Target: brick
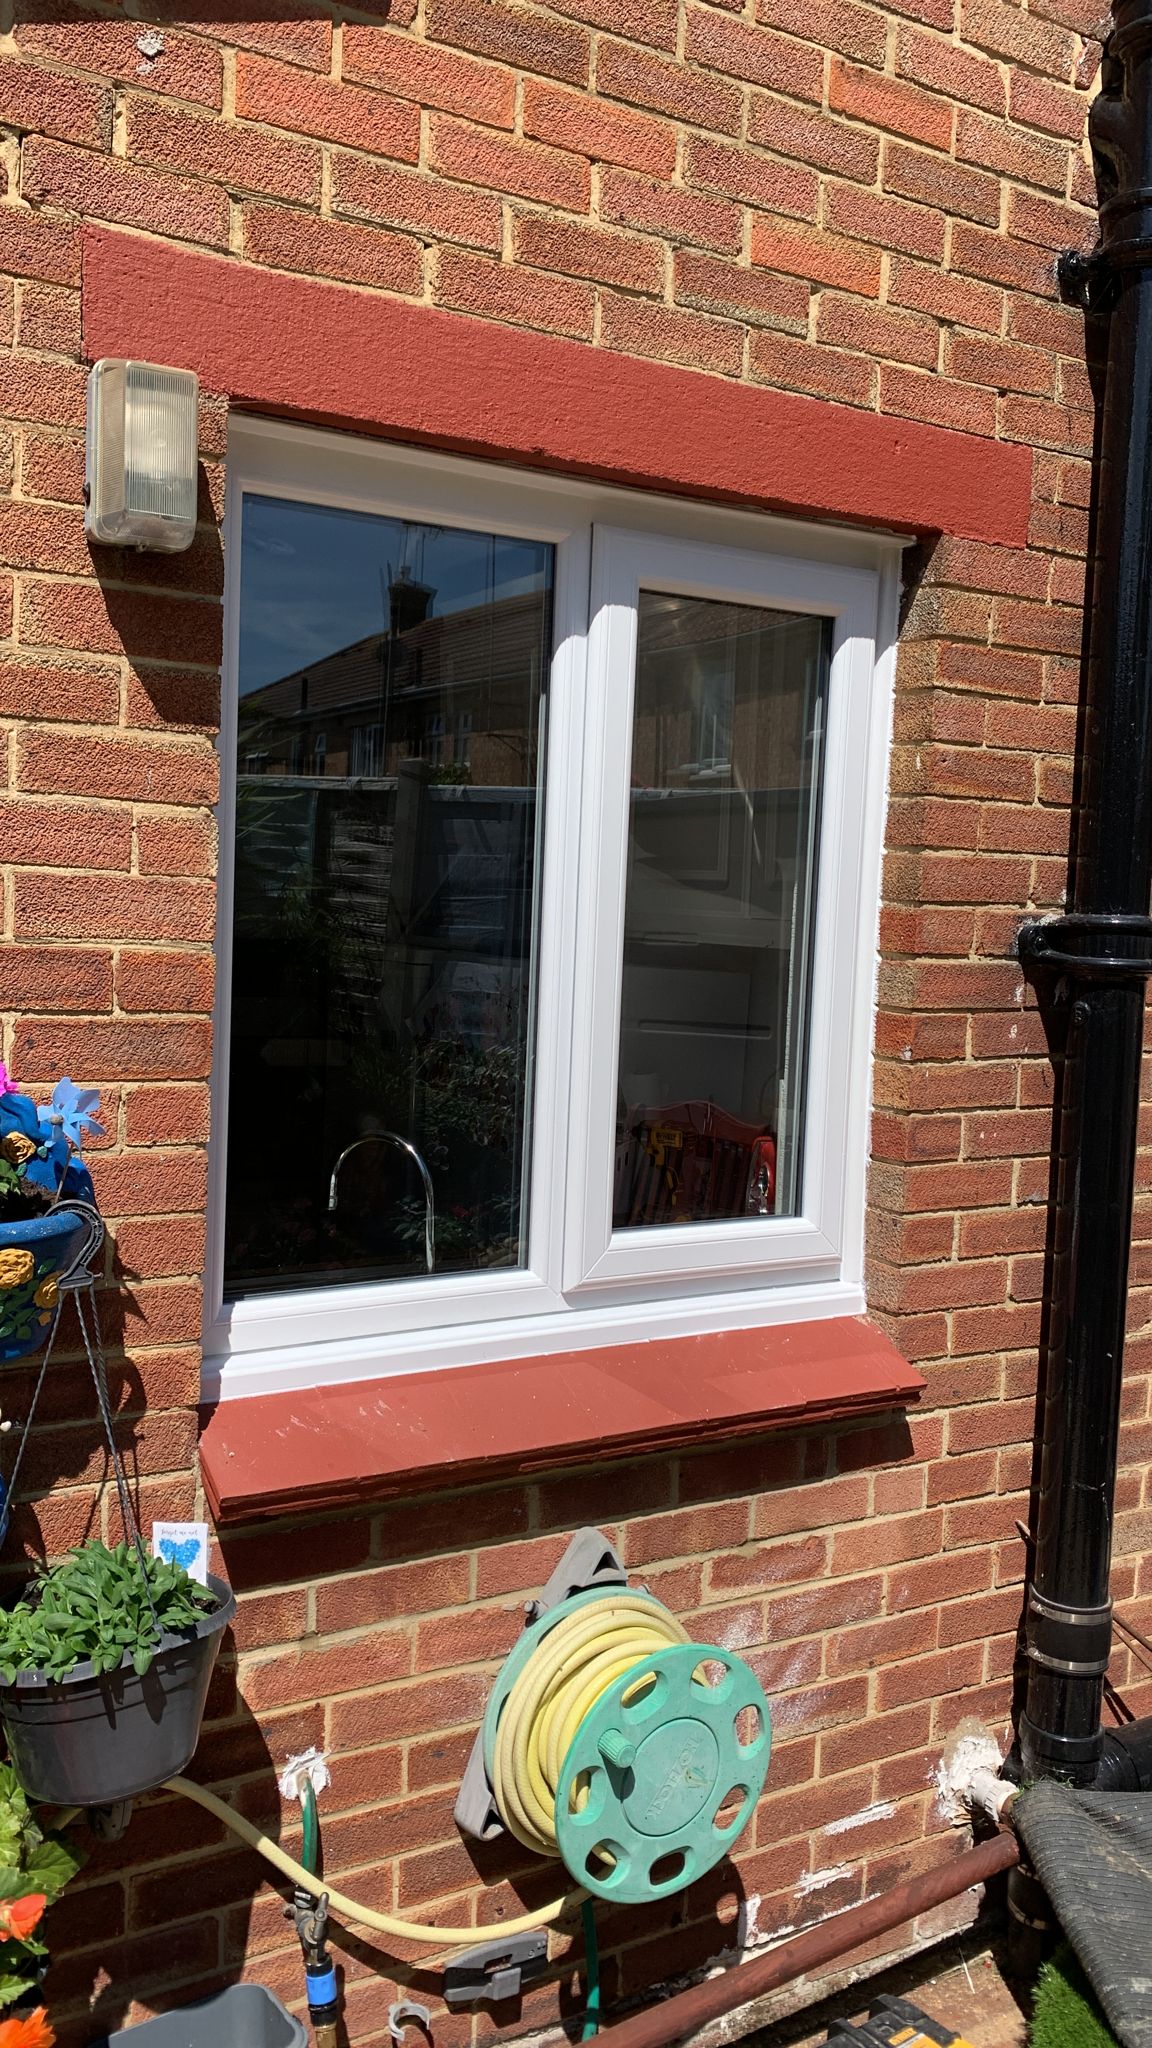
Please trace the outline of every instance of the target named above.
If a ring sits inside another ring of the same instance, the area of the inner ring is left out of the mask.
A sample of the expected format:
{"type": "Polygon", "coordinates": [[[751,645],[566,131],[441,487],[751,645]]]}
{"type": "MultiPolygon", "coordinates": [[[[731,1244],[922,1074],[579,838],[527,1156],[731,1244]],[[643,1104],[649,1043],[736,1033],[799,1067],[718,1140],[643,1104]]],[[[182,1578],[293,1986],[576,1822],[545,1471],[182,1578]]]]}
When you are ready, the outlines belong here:
{"type": "Polygon", "coordinates": [[[251,1711],[344,1694],[357,1694],[390,1680],[407,1676],[412,1666],[412,1641],[406,1630],[378,1630],[331,1646],[296,1648],[242,1666],[240,1681],[242,1696],[251,1711]]]}
{"type": "Polygon", "coordinates": [[[203,1270],[205,1251],[205,1224],[201,1217],[186,1216],[143,1221],[133,1219],[120,1222],[116,1232],[116,1250],[120,1271],[130,1279],[156,1279],[200,1274],[203,1270]]]}
{"type": "Polygon", "coordinates": [[[208,1137],[210,1104],[207,1089],[194,1085],[142,1086],[127,1091],[125,1108],[125,1140],[127,1144],[143,1146],[205,1143],[208,1137]]]}
{"type": "Polygon", "coordinates": [[[738,134],[741,125],[742,97],[739,87],[690,66],[665,59],[630,45],[601,39],[597,53],[596,90],[600,94],[671,116],[676,120],[719,133],[738,134]]]}
{"type": "Polygon", "coordinates": [[[0,656],[0,715],[87,723],[115,723],[119,713],[119,680],[116,670],[108,665],[39,661],[14,655],[0,656]]]}
{"type": "Polygon", "coordinates": [[[604,105],[582,93],[573,92],[548,83],[529,79],[525,82],[523,100],[523,131],[526,136],[599,162],[609,162],[660,177],[672,176],[677,160],[676,128],[650,115],[604,105]]]}
{"type": "Polygon", "coordinates": [[[711,9],[692,5],[687,8],[686,57],[724,74],[820,104],[823,98],[823,60],[820,50],[745,22],[729,19],[711,9]]]}
{"type": "Polygon", "coordinates": [[[144,229],[226,250],[228,243],[228,209],[226,196],[188,178],[175,178],[114,156],[99,156],[48,140],[31,137],[22,150],[22,198],[37,205],[48,205],[101,221],[144,229]]]}
{"type": "Polygon", "coordinates": [[[188,669],[169,665],[161,667],[149,665],[144,659],[129,659],[124,716],[127,725],[142,729],[158,728],[171,732],[204,732],[214,734],[219,724],[220,696],[218,675],[213,671],[188,669]]]}
{"type": "Polygon", "coordinates": [[[92,877],[28,871],[17,875],[14,931],[19,935],[35,937],[209,940],[213,936],[214,916],[213,892],[208,884],[165,879],[92,877]]]}
{"type": "Polygon", "coordinates": [[[17,772],[20,788],[33,792],[137,798],[151,802],[211,803],[215,798],[217,778],[216,759],[211,749],[110,734],[73,739],[31,731],[25,736],[18,751],[17,772]]]}
{"type": "Polygon", "coordinates": [[[1055,251],[1086,241],[1091,247],[1091,239],[1095,232],[1095,217],[1073,207],[1026,192],[1013,191],[1010,196],[1008,223],[1010,233],[1025,240],[1033,240],[1055,251]]]}
{"type": "Polygon", "coordinates": [[[61,220],[41,217],[26,207],[11,205],[0,208],[0,271],[62,284],[77,285],[80,280],[80,239],[77,227],[61,220]]]}
{"type": "Polygon", "coordinates": [[[473,1725],[483,1711],[490,1686],[486,1674],[467,1672],[417,1679],[403,1686],[388,1686],[373,1694],[335,1701],[329,1711],[329,1739],[334,1749],[355,1748],[414,1735],[424,1736],[433,1724],[446,1730],[461,1724],[473,1725]]]}
{"type": "Polygon", "coordinates": [[[155,1012],[211,1014],[214,983],[214,959],[210,953],[175,952],[168,950],[126,950],[119,954],[116,970],[116,992],[120,1008],[128,1012],[155,1012]]]}
{"type": "Polygon", "coordinates": [[[0,407],[7,419],[27,419],[39,425],[81,425],[84,419],[86,379],[79,367],[30,359],[10,358],[0,362],[0,407]]]}
{"type": "Polygon", "coordinates": [[[385,86],[392,93],[414,101],[419,105],[466,115],[489,126],[512,128],[515,110],[515,76],[510,70],[373,26],[347,22],[343,34],[343,76],[385,86]]]}
{"type": "Polygon", "coordinates": [[[131,653],[160,659],[200,660],[215,668],[220,658],[221,624],[219,603],[168,597],[161,607],[148,592],[111,588],[105,590],[91,584],[30,581],[24,585],[21,628],[27,642],[97,653],[131,653]]]}
{"type": "Polygon", "coordinates": [[[745,1540],[749,1526],[749,1506],[747,1502],[732,1501],[708,1507],[686,1508],[670,1514],[652,1516],[627,1526],[624,1532],[624,1556],[630,1568],[665,1558],[702,1551],[719,1550],[745,1540]]]}
{"type": "Polygon", "coordinates": [[[946,152],[952,144],[952,107],[917,88],[833,58],[829,78],[829,109],[946,152]]]}
{"type": "Polygon", "coordinates": [[[897,31],[896,66],[898,75],[930,90],[998,116],[1005,115],[1007,94],[1004,76],[998,65],[943,38],[925,33],[918,27],[901,25],[897,31]]]}
{"type": "Polygon", "coordinates": [[[1017,127],[962,109],[957,113],[956,153],[959,158],[988,170],[1063,193],[1066,177],[1066,152],[1058,146],[1036,136],[1022,133],[1017,127]]]}
{"type": "Polygon", "coordinates": [[[167,170],[217,182],[234,191],[248,191],[291,200],[318,202],[320,191],[320,150],[312,143],[231,125],[131,96],[127,104],[127,143],[129,156],[167,170]]]}
{"type": "Polygon", "coordinates": [[[138,27],[129,21],[102,18],[62,4],[52,8],[52,19],[25,19],[15,26],[16,43],[21,52],[48,58],[71,71],[85,71],[103,79],[117,79],[136,86],[146,78],[148,90],[217,109],[221,106],[223,68],[221,51],[208,39],[164,29],[162,46],[150,57],[142,57],[138,27]]]}
{"type": "Polygon", "coordinates": [[[751,345],[750,366],[754,377],[766,382],[847,403],[870,407],[873,398],[875,371],[873,363],[862,356],[811,345],[773,333],[764,332],[754,336],[751,345]]]}
{"type": "Polygon", "coordinates": [[[756,219],[752,225],[751,257],[754,264],[871,297],[878,295],[880,280],[880,258],[878,252],[864,248],[859,244],[826,235],[802,233],[763,219],[756,219]]]}
{"type": "Polygon", "coordinates": [[[74,357],[81,355],[80,295],[73,290],[49,285],[25,284],[20,300],[17,340],[21,348],[74,357]]]}
{"type": "Polygon", "coordinates": [[[611,232],[603,228],[555,220],[546,215],[526,214],[517,217],[515,225],[515,254],[520,261],[532,267],[596,280],[654,294],[663,292],[664,252],[656,241],[611,232]]]}
{"type": "Polygon", "coordinates": [[[427,33],[431,39],[532,72],[581,86],[588,80],[590,61],[590,38],[585,30],[528,7],[503,5],[500,0],[430,0],[426,13],[427,33]]]}
{"type": "Polygon", "coordinates": [[[774,154],[794,158],[817,169],[870,185],[876,181],[879,163],[880,138],[865,133],[853,125],[766,94],[751,93],[747,133],[749,141],[771,150],[774,154]]]}
{"type": "Polygon", "coordinates": [[[757,20],[866,64],[882,66],[886,57],[887,25],[883,9],[856,5],[853,0],[758,0],[757,20]]]}
{"type": "Polygon", "coordinates": [[[409,228],[423,234],[499,251],[502,243],[501,205],[495,196],[352,156],[338,155],[333,158],[333,210],[361,214],[389,225],[409,228]]]}
{"type": "Polygon", "coordinates": [[[216,842],[215,823],[211,816],[180,815],[170,816],[141,814],[136,819],[137,866],[141,874],[208,875],[214,870],[216,842]]]}
{"type": "Polygon", "coordinates": [[[895,255],[890,261],[888,303],[930,313],[943,321],[999,335],[1002,322],[1003,294],[997,289],[895,255]]]}
{"type": "Polygon", "coordinates": [[[932,425],[950,427],[958,431],[994,436],[996,428],[996,400],[992,393],[947,384],[935,375],[916,370],[902,370],[885,363],[880,370],[880,410],[920,420],[932,425]]]}
{"type": "Polygon", "coordinates": [[[411,1615],[459,1608],[469,1597],[469,1559],[454,1555],[407,1563],[380,1570],[348,1574],[339,1580],[319,1585],[316,1590],[316,1627],[322,1633],[351,1629],[411,1615]]]}
{"type": "Polygon", "coordinates": [[[1009,81],[1009,111],[1012,121],[1039,128],[1061,138],[1078,144],[1083,136],[1086,116],[1085,100],[1082,94],[1023,71],[1013,71],[1009,81]]]}
{"type": "Polygon", "coordinates": [[[813,172],[753,154],[749,149],[697,137],[689,138],[686,156],[686,175],[688,183],[718,189],[728,196],[763,208],[773,215],[782,213],[813,222],[817,216],[818,182],[813,172]]]}
{"type": "Polygon", "coordinates": [[[743,352],[743,332],[735,323],[604,292],[601,299],[601,341],[604,346],[680,364],[696,369],[722,371],[732,375],[739,374],[743,352]]]}
{"type": "Polygon", "coordinates": [[[0,102],[5,126],[20,133],[35,132],[97,150],[107,149],[111,138],[112,96],[108,88],[92,85],[38,68],[31,64],[0,60],[0,102]]]}
{"type": "Polygon", "coordinates": [[[639,177],[620,170],[606,169],[601,175],[600,213],[603,219],[651,233],[667,235],[679,241],[697,242],[725,253],[739,254],[742,241],[742,219],[740,209],[731,202],[639,177]]]}
{"type": "Polygon", "coordinates": [[[12,1052],[18,1068],[37,1074],[81,1072],[92,1077],[155,1078],[201,1077],[210,1069],[210,1036],[206,1025],[54,1018],[21,1020],[15,1029],[12,1052]]]}
{"type": "Polygon", "coordinates": [[[1075,40],[1070,33],[998,0],[962,0],[960,22],[962,39],[986,51],[1063,80],[1070,79],[1076,52],[1075,40]]]}
{"type": "Polygon", "coordinates": [[[112,976],[112,954],[103,950],[63,946],[28,946],[10,945],[0,948],[0,1009],[42,1012],[57,1011],[91,1014],[111,1010],[112,976]]]}
{"type": "Polygon", "coordinates": [[[244,252],[249,259],[274,268],[353,283],[360,283],[417,296],[422,288],[421,246],[417,238],[358,225],[322,219],[310,213],[281,206],[254,204],[242,208],[244,252]]]}
{"type": "Polygon", "coordinates": [[[742,1550],[725,1553],[713,1558],[708,1568],[709,1587],[713,1594],[762,1590],[774,1585],[806,1581],[827,1571],[828,1556],[827,1538],[810,1535],[798,1541],[781,1541],[745,1546],[742,1550]]]}
{"type": "Polygon", "coordinates": [[[440,254],[435,292],[437,303],[464,311],[589,340],[592,336],[595,296],[591,285],[483,259],[461,250],[444,249],[440,254]]]}
{"type": "Polygon", "coordinates": [[[809,297],[807,284],[769,275],[699,252],[678,251],[675,259],[674,282],[677,301],[700,309],[751,322],[804,332],[807,326],[809,297]]]}
{"type": "MultiPolygon", "coordinates": [[[[944,215],[938,210],[843,185],[829,186],[826,196],[824,226],[832,232],[869,242],[877,247],[940,262],[944,251],[944,215]]],[[[963,231],[958,225],[953,231],[954,238],[963,231]]]]}
{"type": "Polygon", "coordinates": [[[674,51],[677,45],[679,14],[678,0],[563,0],[554,11],[573,17],[617,36],[622,36],[661,50],[674,51]]]}
{"type": "Polygon", "coordinates": [[[319,78],[290,65],[276,64],[254,54],[239,53],[236,66],[236,112],[241,118],[304,134],[411,163],[418,161],[420,150],[420,115],[416,106],[377,90],[369,91],[319,78]]]}
{"type": "MultiPolygon", "coordinates": [[[[131,815],[126,808],[88,803],[64,803],[55,798],[48,800],[0,800],[0,837],[6,861],[33,866],[127,871],[131,863],[131,815]]],[[[67,937],[66,931],[56,935],[67,937]]]]}
{"type": "Polygon", "coordinates": [[[931,368],[935,368],[939,347],[939,331],[935,322],[919,315],[896,313],[866,304],[857,299],[826,293],[821,296],[817,325],[818,339],[831,345],[931,368]]]}
{"type": "Polygon", "coordinates": [[[964,168],[953,161],[932,153],[891,143],[885,155],[884,188],[906,198],[939,207],[947,213],[998,227],[1001,208],[1000,180],[984,172],[964,168]]]}
{"type": "Polygon", "coordinates": [[[479,186],[522,196],[577,212],[587,212],[590,190],[589,166],[568,151],[551,150],[535,143],[512,141],[497,131],[490,131],[441,115],[430,116],[430,166],[435,172],[479,186]]]}

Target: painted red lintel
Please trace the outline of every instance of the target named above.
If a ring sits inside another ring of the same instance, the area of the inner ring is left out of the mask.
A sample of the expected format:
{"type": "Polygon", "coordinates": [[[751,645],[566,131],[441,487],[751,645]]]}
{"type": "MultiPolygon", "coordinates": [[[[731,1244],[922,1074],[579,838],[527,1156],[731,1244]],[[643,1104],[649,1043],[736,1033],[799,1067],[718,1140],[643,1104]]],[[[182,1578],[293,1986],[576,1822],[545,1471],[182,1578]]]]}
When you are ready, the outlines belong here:
{"type": "Polygon", "coordinates": [[[926,1382],[866,1320],[842,1318],[730,1333],[656,1340],[630,1346],[388,1378],[222,1402],[208,1418],[200,1446],[204,1481],[214,1515],[227,1524],[447,1488],[577,1463],[718,1442],[903,1406],[918,1399],[926,1382]]]}
{"type": "Polygon", "coordinates": [[[910,532],[945,533],[1018,547],[1027,539],[1032,463],[1030,449],[677,368],[383,296],[187,251],[153,240],[89,226],[84,235],[83,330],[87,358],[127,355],[195,369],[208,389],[248,408],[625,484],[910,532]]]}

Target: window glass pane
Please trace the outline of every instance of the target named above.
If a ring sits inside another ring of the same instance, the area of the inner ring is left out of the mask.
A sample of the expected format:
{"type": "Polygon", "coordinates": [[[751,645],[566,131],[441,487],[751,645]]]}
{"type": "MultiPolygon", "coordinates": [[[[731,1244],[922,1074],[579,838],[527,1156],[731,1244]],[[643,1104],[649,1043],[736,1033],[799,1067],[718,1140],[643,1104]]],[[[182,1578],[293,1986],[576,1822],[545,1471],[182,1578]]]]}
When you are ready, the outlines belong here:
{"type": "Polygon", "coordinates": [[[804,1077],[821,753],[830,642],[830,621],[725,602],[641,592],[631,787],[613,1221],[618,1229],[798,1211],[804,1077]]]}
{"type": "Polygon", "coordinates": [[[524,1252],[543,693],[549,658],[553,549],[545,545],[250,495],[243,516],[226,1266],[228,1294],[424,1274],[432,1235],[437,1274],[521,1264],[524,1252]]]}

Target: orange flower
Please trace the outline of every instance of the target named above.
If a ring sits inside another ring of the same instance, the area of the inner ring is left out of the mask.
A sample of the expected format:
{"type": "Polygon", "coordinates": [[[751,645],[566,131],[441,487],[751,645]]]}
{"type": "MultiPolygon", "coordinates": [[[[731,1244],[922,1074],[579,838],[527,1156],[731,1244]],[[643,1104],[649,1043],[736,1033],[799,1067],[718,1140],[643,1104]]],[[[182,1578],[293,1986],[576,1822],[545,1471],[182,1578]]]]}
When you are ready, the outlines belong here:
{"type": "Polygon", "coordinates": [[[48,2020],[46,2008],[41,2006],[25,2017],[14,2017],[0,2022],[0,2048],[53,2048],[56,2037],[48,2020]]]}
{"type": "MultiPolygon", "coordinates": [[[[14,1900],[0,1902],[0,1935],[25,1940],[31,1934],[41,1917],[47,1902],[46,1894],[34,1893],[14,1900]]],[[[0,2036],[0,2048],[8,2047],[0,2036]]]]}

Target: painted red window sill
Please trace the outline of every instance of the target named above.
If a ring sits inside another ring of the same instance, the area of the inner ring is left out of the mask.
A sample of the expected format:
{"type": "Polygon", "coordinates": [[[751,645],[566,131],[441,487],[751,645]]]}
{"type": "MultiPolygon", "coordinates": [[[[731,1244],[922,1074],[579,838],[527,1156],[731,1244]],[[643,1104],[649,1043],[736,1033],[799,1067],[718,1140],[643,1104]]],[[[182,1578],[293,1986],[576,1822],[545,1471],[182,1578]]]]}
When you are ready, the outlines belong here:
{"type": "Polygon", "coordinates": [[[207,1420],[200,1447],[207,1496],[218,1521],[229,1524],[508,1477],[572,1463],[709,1443],[884,1410],[917,1400],[926,1382],[879,1330],[863,1319],[840,1318],[774,1327],[687,1337],[282,1393],[220,1403],[207,1420]]]}

